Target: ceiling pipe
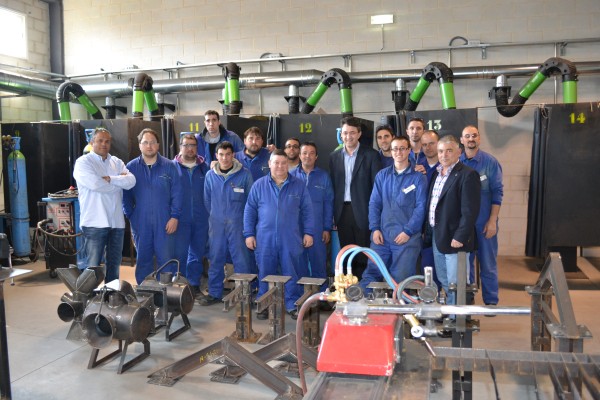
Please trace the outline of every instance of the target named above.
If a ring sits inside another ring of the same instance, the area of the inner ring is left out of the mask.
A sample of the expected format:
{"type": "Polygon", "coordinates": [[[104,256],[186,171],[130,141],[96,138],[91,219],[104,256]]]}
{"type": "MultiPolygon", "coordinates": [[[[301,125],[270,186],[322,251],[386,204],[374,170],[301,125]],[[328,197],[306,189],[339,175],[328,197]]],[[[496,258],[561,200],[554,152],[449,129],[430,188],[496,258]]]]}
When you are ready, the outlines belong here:
{"type": "MultiPolygon", "coordinates": [[[[320,82],[323,71],[312,69],[307,70],[241,74],[239,83],[240,89],[257,89],[271,87],[287,87],[292,84],[300,87],[315,86],[320,82]]],[[[52,100],[60,83],[47,81],[4,72],[0,72],[0,90],[6,91],[23,95],[34,95],[52,100]]],[[[494,79],[502,74],[507,77],[532,76],[537,70],[540,64],[522,64],[514,65],[459,67],[452,68],[454,79],[494,79]]],[[[161,80],[155,80],[153,86],[155,93],[178,93],[198,91],[219,90],[223,89],[223,75],[206,77],[196,77],[161,80]]],[[[362,83],[389,82],[394,83],[399,78],[406,82],[413,81],[418,81],[422,73],[422,69],[408,69],[404,70],[371,71],[348,73],[353,84],[362,83]]],[[[132,81],[125,79],[111,81],[80,84],[90,97],[125,97],[132,96],[132,81]]],[[[579,76],[589,74],[600,74],[600,61],[575,62],[579,76]]]]}

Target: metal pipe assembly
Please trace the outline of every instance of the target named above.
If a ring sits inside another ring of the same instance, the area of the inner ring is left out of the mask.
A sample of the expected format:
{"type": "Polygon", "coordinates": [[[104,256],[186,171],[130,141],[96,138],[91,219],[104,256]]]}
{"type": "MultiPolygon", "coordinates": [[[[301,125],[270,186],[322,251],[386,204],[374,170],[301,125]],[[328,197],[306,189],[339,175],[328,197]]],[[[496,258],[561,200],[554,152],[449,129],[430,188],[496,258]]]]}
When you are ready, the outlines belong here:
{"type": "Polygon", "coordinates": [[[510,95],[511,86],[497,86],[492,89],[494,93],[498,112],[505,117],[512,117],[518,114],[526,102],[530,97],[548,77],[557,74],[561,74],[563,83],[563,103],[568,104],[577,103],[577,69],[574,63],[558,57],[554,57],[547,60],[539,66],[538,70],[522,87],[516,96],[515,95],[509,105],[508,98],[510,95]]]}
{"type": "Polygon", "coordinates": [[[75,97],[78,102],[83,105],[87,112],[91,115],[93,119],[102,119],[103,117],[101,112],[79,84],[68,81],[62,83],[58,88],[56,92],[56,99],[58,103],[60,117],[62,122],[71,122],[70,105],[70,98],[71,94],[75,97]]]}
{"type": "Polygon", "coordinates": [[[151,77],[144,73],[138,73],[133,81],[133,92],[132,115],[135,118],[143,118],[143,105],[145,101],[151,116],[151,120],[156,121],[160,120],[158,109],[159,109],[158,105],[156,101],[153,86],[153,81],[151,77]]]}
{"type": "Polygon", "coordinates": [[[350,76],[345,71],[335,68],[328,71],[322,75],[321,80],[316,88],[307,100],[302,109],[302,114],[308,114],[312,112],[318,102],[332,84],[337,83],[340,91],[340,105],[342,116],[353,116],[352,105],[352,86],[350,76]]]}

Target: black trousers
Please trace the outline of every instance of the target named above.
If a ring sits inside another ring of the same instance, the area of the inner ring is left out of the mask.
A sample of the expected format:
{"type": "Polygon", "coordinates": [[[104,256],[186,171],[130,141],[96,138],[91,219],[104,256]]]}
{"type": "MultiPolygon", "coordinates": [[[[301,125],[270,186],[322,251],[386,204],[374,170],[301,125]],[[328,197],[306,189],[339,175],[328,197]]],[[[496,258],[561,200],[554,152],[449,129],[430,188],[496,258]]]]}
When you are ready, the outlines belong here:
{"type": "MultiPolygon", "coordinates": [[[[351,244],[355,244],[362,247],[370,247],[370,231],[361,229],[357,225],[352,207],[350,203],[345,203],[342,212],[338,226],[338,233],[341,247],[351,244]]],[[[352,266],[352,273],[360,279],[362,278],[362,274],[366,268],[368,259],[364,254],[360,254],[353,259],[352,266]]],[[[347,271],[347,257],[344,263],[344,271],[347,271]]]]}

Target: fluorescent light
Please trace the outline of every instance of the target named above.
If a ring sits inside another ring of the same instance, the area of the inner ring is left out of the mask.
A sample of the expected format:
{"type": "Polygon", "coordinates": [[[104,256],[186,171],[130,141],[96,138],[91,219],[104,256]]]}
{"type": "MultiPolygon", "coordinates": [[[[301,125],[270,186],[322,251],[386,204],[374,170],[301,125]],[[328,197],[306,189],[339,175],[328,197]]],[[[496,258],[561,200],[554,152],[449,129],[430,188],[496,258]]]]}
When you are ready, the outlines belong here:
{"type": "Polygon", "coordinates": [[[377,25],[390,24],[394,22],[394,18],[393,14],[384,14],[382,15],[377,15],[371,16],[371,25],[377,25]]]}

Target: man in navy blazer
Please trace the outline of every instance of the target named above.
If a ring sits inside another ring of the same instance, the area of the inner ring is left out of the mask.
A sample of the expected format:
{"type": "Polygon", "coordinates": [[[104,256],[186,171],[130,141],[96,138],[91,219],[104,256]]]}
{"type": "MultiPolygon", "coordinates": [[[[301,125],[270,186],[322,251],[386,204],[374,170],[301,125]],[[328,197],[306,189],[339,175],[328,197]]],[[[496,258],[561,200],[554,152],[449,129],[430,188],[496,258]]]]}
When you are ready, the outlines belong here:
{"type": "MultiPolygon", "coordinates": [[[[467,252],[467,261],[470,253],[476,249],[476,238],[475,223],[479,212],[481,187],[478,173],[460,162],[459,159],[461,152],[457,138],[451,135],[446,135],[438,141],[438,159],[440,164],[432,176],[429,191],[427,223],[433,228],[433,249],[437,275],[447,295],[447,304],[456,304],[456,296],[454,292],[450,293],[448,289],[449,283],[457,283],[458,251],[467,252]]],[[[467,270],[467,280],[469,275],[467,270]]]]}
{"type": "MultiPolygon", "coordinates": [[[[381,168],[379,153],[373,149],[371,145],[358,143],[361,136],[361,123],[359,119],[354,117],[344,117],[341,122],[341,136],[343,143],[343,147],[331,153],[329,163],[330,174],[334,190],[334,220],[337,226],[341,248],[351,243],[364,247],[370,247],[370,235],[368,217],[369,202],[376,176],[381,168]]],[[[366,256],[362,255],[355,258],[352,267],[352,272],[360,279],[367,264],[366,256]]]]}

